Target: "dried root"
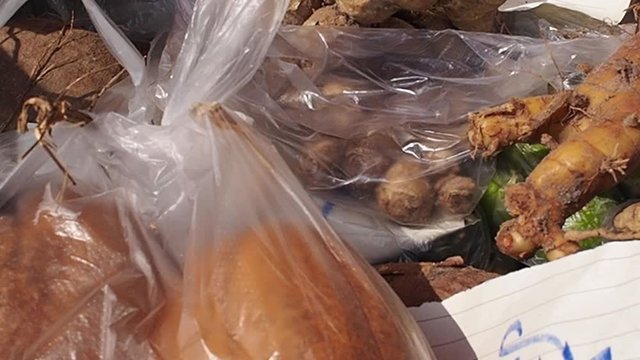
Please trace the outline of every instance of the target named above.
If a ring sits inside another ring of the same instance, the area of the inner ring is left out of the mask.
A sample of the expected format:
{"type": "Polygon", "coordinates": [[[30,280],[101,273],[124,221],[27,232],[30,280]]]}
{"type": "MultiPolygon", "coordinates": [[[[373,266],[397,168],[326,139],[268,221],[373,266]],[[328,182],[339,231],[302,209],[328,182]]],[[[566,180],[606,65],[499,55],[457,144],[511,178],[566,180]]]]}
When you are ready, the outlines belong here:
{"type": "Polygon", "coordinates": [[[564,125],[576,112],[580,113],[584,112],[584,108],[588,105],[584,98],[577,95],[570,91],[566,91],[553,95],[538,96],[524,99],[513,99],[507,103],[469,114],[470,128],[468,134],[468,138],[474,149],[474,153],[480,152],[486,158],[491,157],[507,147],[516,143],[531,142],[540,142],[543,136],[558,139],[562,137],[560,133],[565,130],[564,125]]]}
{"type": "Polygon", "coordinates": [[[327,136],[319,136],[318,138],[306,144],[298,157],[298,172],[304,183],[311,188],[330,188],[336,185],[336,180],[341,180],[336,177],[339,170],[338,166],[341,162],[344,154],[345,142],[343,139],[327,136]]]}
{"type": "Polygon", "coordinates": [[[640,240],[640,203],[635,203],[621,210],[614,218],[610,228],[601,228],[592,230],[576,231],[568,231],[565,233],[565,237],[568,241],[579,242],[590,238],[597,237],[610,241],[619,241],[640,240]]]}
{"type": "Polygon", "coordinates": [[[388,152],[397,150],[398,146],[393,138],[381,132],[375,132],[363,138],[353,140],[348,144],[343,161],[342,167],[348,178],[353,179],[350,185],[351,192],[357,198],[365,198],[370,196],[384,177],[385,173],[393,163],[393,156],[388,152]]]}
{"type": "Polygon", "coordinates": [[[489,157],[514,142],[531,142],[550,135],[558,144],[532,171],[525,182],[507,187],[505,203],[507,209],[515,218],[503,224],[496,237],[497,245],[503,253],[522,259],[532,256],[537,249],[544,248],[548,259],[556,259],[580,250],[577,243],[581,238],[595,235],[617,239],[637,235],[631,232],[624,235],[600,230],[586,233],[564,232],[561,227],[567,217],[580,209],[596,195],[613,187],[640,164],[640,130],[637,126],[636,115],[640,102],[640,35],[635,35],[606,62],[589,73],[584,82],[571,92],[565,92],[547,97],[536,97],[518,100],[470,115],[469,139],[473,147],[489,157]]]}

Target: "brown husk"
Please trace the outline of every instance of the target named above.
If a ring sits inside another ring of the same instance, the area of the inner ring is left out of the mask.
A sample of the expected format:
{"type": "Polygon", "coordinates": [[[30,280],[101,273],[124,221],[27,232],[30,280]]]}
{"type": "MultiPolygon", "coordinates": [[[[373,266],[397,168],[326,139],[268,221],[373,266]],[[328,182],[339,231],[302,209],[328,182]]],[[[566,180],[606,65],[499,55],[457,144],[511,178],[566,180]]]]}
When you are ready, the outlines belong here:
{"type": "Polygon", "coordinates": [[[424,303],[442,301],[456,294],[472,288],[499,276],[498,274],[484,271],[471,267],[446,261],[442,263],[393,263],[378,265],[376,269],[390,285],[407,307],[419,306],[424,303]]]}

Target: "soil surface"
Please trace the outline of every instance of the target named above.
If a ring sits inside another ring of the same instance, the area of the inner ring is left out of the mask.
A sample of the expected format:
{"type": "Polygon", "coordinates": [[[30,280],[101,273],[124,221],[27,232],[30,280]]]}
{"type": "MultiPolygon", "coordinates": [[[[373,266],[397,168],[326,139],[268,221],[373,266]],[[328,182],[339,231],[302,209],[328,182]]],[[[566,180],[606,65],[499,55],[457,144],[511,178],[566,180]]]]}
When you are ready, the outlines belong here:
{"type": "Polygon", "coordinates": [[[0,82],[0,131],[13,130],[23,102],[30,97],[41,96],[53,101],[62,93],[61,99],[69,101],[73,107],[80,110],[89,107],[94,97],[121,71],[121,67],[109,52],[97,33],[80,29],[71,29],[62,34],[63,23],[54,20],[33,18],[10,21],[6,26],[0,28],[0,69],[3,69],[3,78],[0,82]]]}

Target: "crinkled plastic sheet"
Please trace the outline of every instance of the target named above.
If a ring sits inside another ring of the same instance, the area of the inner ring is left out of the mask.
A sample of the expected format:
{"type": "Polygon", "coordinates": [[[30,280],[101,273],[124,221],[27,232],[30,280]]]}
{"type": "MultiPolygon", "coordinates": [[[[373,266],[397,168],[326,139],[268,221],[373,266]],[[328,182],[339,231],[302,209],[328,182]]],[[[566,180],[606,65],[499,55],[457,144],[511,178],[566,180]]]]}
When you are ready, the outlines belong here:
{"type": "Polygon", "coordinates": [[[60,160],[65,164],[73,164],[73,175],[79,186],[64,184],[62,173],[48,162],[39,161],[45,154],[39,149],[24,161],[15,164],[14,158],[23,154],[24,144],[30,144],[34,139],[32,135],[3,134],[2,169],[10,169],[10,174],[4,178],[0,193],[3,200],[0,206],[0,229],[3,245],[0,250],[0,258],[4,259],[0,276],[0,290],[3,300],[0,305],[1,326],[0,357],[7,359],[22,358],[55,359],[98,358],[107,359],[153,359],[157,356],[150,340],[157,312],[163,306],[166,288],[163,278],[177,272],[174,264],[159,247],[141,221],[134,202],[135,195],[126,189],[110,186],[109,174],[90,158],[96,150],[89,138],[78,137],[79,132],[68,133],[59,128],[60,160]]]}
{"type": "MultiPolygon", "coordinates": [[[[144,337],[147,323],[130,327],[134,314],[122,307],[130,298],[121,299],[107,291],[109,309],[122,310],[123,320],[91,327],[106,332],[93,338],[92,346],[101,345],[99,356],[107,359],[146,358],[148,353],[138,352],[133,340],[123,349],[119,340],[132,339],[127,332],[133,330],[144,332],[137,340],[145,347],[150,341],[160,358],[213,359],[232,354],[232,358],[260,359],[277,357],[331,359],[358,358],[432,358],[428,344],[404,306],[380,276],[335,235],[273,147],[248,124],[253,120],[237,112],[230,121],[216,122],[208,116],[212,105],[192,106],[196,103],[228,99],[253,76],[284,13],[284,3],[247,0],[241,3],[197,1],[188,31],[171,73],[175,81],[169,89],[163,127],[152,126],[114,113],[95,114],[94,121],[81,128],[57,124],[52,134],[60,161],[79,184],[71,188],[84,196],[120,189],[144,224],[164,245],[162,250],[181,266],[185,276],[148,265],[145,274],[156,271],[171,284],[183,284],[162,295],[169,305],[156,313],[161,319],[143,318],[155,324],[149,341],[144,337]],[[225,15],[240,15],[242,31],[232,31],[237,20],[225,15]]],[[[2,187],[6,204],[37,177],[57,174],[58,186],[62,176],[39,146],[26,160],[18,164],[2,187]]],[[[77,357],[84,343],[76,336],[63,349],[77,357]]],[[[109,217],[109,212],[96,211],[97,216],[109,217]]],[[[50,198],[57,196],[59,187],[55,186],[50,198]]],[[[135,261],[141,261],[144,255],[136,253],[135,261]]],[[[155,298],[140,298],[138,304],[155,298]]]]}
{"type": "Polygon", "coordinates": [[[179,158],[180,176],[177,180],[187,204],[193,204],[187,238],[173,239],[184,251],[183,287],[163,312],[166,320],[159,329],[161,355],[174,359],[199,359],[230,358],[259,359],[276,357],[321,359],[366,358],[431,358],[429,346],[397,297],[377,274],[333,233],[315,205],[294,178],[273,147],[249,125],[254,121],[241,113],[228,113],[210,102],[223,103],[250,81],[262,61],[279,26],[286,7],[284,2],[248,0],[244,2],[219,2],[197,1],[179,53],[172,46],[172,40],[180,39],[179,30],[170,35],[161,66],[171,74],[159,82],[163,114],[161,130],[176,144],[173,156],[179,158]],[[337,341],[346,337],[350,342],[337,341]]]}
{"type": "MultiPolygon", "coordinates": [[[[188,117],[188,111],[195,103],[210,101],[223,102],[227,97],[236,92],[251,79],[257,68],[262,61],[272,40],[276,33],[286,9],[286,2],[272,0],[266,1],[248,0],[243,2],[231,1],[196,1],[193,14],[179,52],[170,70],[171,78],[163,91],[167,96],[167,103],[162,123],[168,125],[177,122],[185,122],[188,117]]],[[[179,28],[174,29],[179,34],[179,28]]]]}
{"type": "Polygon", "coordinates": [[[21,155],[25,152],[34,140],[33,138],[21,136],[15,132],[7,132],[0,135],[0,183],[2,183],[11,173],[17,165],[19,163],[21,155]]]}
{"type": "Polygon", "coordinates": [[[180,327],[164,326],[161,331],[164,340],[161,352],[169,358],[195,359],[236,358],[244,359],[287,358],[330,359],[432,358],[429,348],[398,298],[383,280],[362,259],[339,239],[324,220],[319,210],[296,180],[272,145],[250,126],[251,120],[241,114],[227,113],[221,108],[202,104],[194,114],[203,131],[189,140],[201,144],[193,153],[199,161],[184,160],[190,165],[206,160],[205,172],[189,176],[189,181],[197,182],[193,220],[185,263],[184,285],[181,302],[169,306],[166,315],[169,320],[179,314],[180,327]]]}
{"type": "Polygon", "coordinates": [[[471,201],[475,206],[493,171],[492,164],[472,159],[472,151],[466,139],[466,114],[486,106],[500,103],[512,97],[546,93],[571,86],[582,79],[583,74],[575,69],[580,64],[596,64],[606,59],[622,42],[619,37],[601,37],[549,42],[541,39],[449,31],[434,32],[413,30],[365,29],[338,29],[311,27],[283,27],[270,48],[265,61],[253,80],[228,103],[231,107],[245,111],[256,120],[256,126],[274,141],[289,165],[323,205],[331,202],[343,213],[352,214],[356,224],[329,216],[342,236],[364,252],[373,261],[397,256],[399,250],[410,258],[442,259],[444,255],[462,255],[472,264],[485,268],[494,256],[494,247],[486,236],[442,236],[460,232],[461,228],[479,233],[477,216],[471,212],[455,215],[435,216],[424,224],[399,224],[381,210],[371,192],[364,199],[351,189],[360,174],[351,177],[339,162],[320,162],[320,177],[309,179],[308,174],[298,170],[311,142],[319,136],[348,142],[374,131],[399,134],[410,142],[396,142],[395,158],[406,157],[427,159],[425,174],[429,174],[429,154],[446,153],[439,165],[445,168],[462,166],[464,175],[472,178],[477,187],[471,201]],[[387,234],[386,241],[363,245],[363,233],[387,234]],[[445,238],[450,242],[434,241],[445,238]]]}
{"type": "MultiPolygon", "coordinates": [[[[216,135],[184,126],[160,127],[136,123],[112,113],[81,128],[59,125],[55,127],[53,142],[58,145],[57,157],[79,184],[66,189],[81,194],[93,205],[102,194],[127,205],[132,217],[141,216],[146,229],[137,229],[142,233],[150,229],[166,246],[156,250],[164,260],[165,267],[150,263],[142,269],[175,285],[186,279],[182,288],[171,286],[169,292],[143,294],[128,308],[129,297],[118,297],[131,284],[123,280],[97,294],[110,296],[100,304],[126,317],[114,325],[109,315],[94,321],[93,308],[83,306],[72,315],[91,317],[92,330],[62,319],[57,328],[68,329],[75,338],[62,331],[59,347],[47,348],[56,356],[100,353],[105,359],[156,358],[212,359],[211,354],[224,355],[226,350],[216,347],[230,333],[240,334],[236,340],[246,346],[252,358],[265,358],[281,352],[297,359],[302,353],[320,359],[342,359],[351,354],[359,359],[368,356],[394,358],[393,354],[406,354],[411,358],[429,359],[428,347],[406,310],[380,277],[337,238],[270,144],[245,124],[239,134],[235,128],[211,129],[216,135]],[[317,347],[309,348],[306,344],[319,329],[333,334],[317,347]],[[272,317],[274,326],[246,325],[242,319],[249,313],[256,319],[272,317]],[[136,315],[144,311],[137,309],[152,300],[154,312],[138,324],[136,315]],[[172,264],[184,263],[184,278],[172,271],[172,264]],[[194,349],[182,335],[203,338],[194,349]],[[165,259],[186,248],[187,258],[165,259]],[[354,338],[340,347],[336,341],[346,334],[354,338]],[[178,331],[173,322],[176,311],[183,324],[178,331]],[[167,300],[169,305],[158,313],[157,302],[167,300]],[[258,346],[249,345],[256,338],[269,342],[258,346]],[[213,274],[223,274],[224,283],[219,284],[213,274]],[[216,325],[223,313],[227,326],[216,325]],[[300,316],[308,320],[320,317],[322,321],[300,321],[300,316]],[[108,326],[117,328],[100,337],[108,326]],[[267,252],[252,251],[254,245],[267,252]],[[194,334],[193,322],[201,329],[194,334]],[[255,275],[264,280],[252,283],[255,275]],[[129,334],[137,330],[135,341],[129,334]],[[370,337],[355,338],[370,332],[370,337]],[[283,318],[294,321],[279,323],[283,318]]],[[[38,147],[24,162],[19,163],[0,191],[16,189],[6,184],[19,184],[19,188],[4,205],[11,206],[11,200],[34,186],[42,188],[39,179],[46,179],[52,189],[41,207],[62,213],[68,231],[88,232],[71,221],[79,210],[68,205],[75,213],[57,207],[54,198],[59,195],[63,175],[50,160],[39,167],[26,166],[47,155],[38,147]],[[30,173],[18,171],[23,168],[34,170],[30,173]]],[[[109,211],[94,208],[90,212],[98,219],[90,226],[99,226],[102,219],[111,234],[118,227],[109,211]]],[[[140,282],[145,281],[133,269],[125,274],[140,282]]],[[[130,254],[137,262],[147,259],[143,253],[130,254]]],[[[20,142],[30,143],[31,134],[21,135],[20,142]]],[[[134,226],[127,223],[121,227],[129,235],[134,226]]],[[[34,218],[29,214],[18,217],[26,221],[34,218]]],[[[144,287],[137,283],[132,288],[142,291],[144,287]]],[[[136,243],[131,235],[125,242],[136,243]]],[[[210,126],[205,118],[200,126],[210,126]]]]}
{"type": "Polygon", "coordinates": [[[416,121],[434,126],[459,124],[467,112],[502,101],[506,98],[548,92],[548,86],[558,89],[564,88],[563,81],[570,81],[576,65],[600,63],[622,43],[619,37],[603,37],[556,41],[493,34],[471,33],[448,30],[439,32],[401,29],[359,29],[286,26],[280,30],[267,55],[267,59],[249,87],[236,96],[240,99],[253,102],[256,107],[267,110],[273,122],[289,125],[301,125],[336,136],[349,137],[353,131],[362,132],[361,124],[368,128],[416,121]],[[331,118],[326,121],[316,120],[310,106],[315,103],[323,103],[348,109],[365,109],[380,112],[346,127],[336,127],[331,118]],[[331,98],[322,97],[321,86],[337,78],[356,90],[339,92],[331,98]],[[302,93],[304,102],[288,113],[281,97],[291,91],[302,93]]]}
{"type": "MultiPolygon", "coordinates": [[[[88,125],[80,129],[72,126],[56,125],[52,142],[57,145],[56,156],[74,179],[81,179],[77,186],[68,186],[82,193],[101,193],[121,188],[126,189],[137,215],[154,235],[167,255],[177,264],[182,264],[193,205],[192,195],[194,191],[185,180],[186,176],[196,176],[205,170],[195,166],[204,163],[205,159],[199,159],[196,149],[205,145],[194,141],[194,132],[187,127],[165,128],[136,122],[114,113],[108,113],[98,116],[88,125]],[[185,154],[189,155],[192,167],[185,167],[185,154]]],[[[1,147],[0,161],[8,167],[0,170],[8,175],[0,190],[0,205],[23,187],[30,174],[56,174],[61,178],[63,174],[39,145],[23,162],[17,160],[35,140],[33,134],[18,135],[14,133],[5,133],[3,137],[14,140],[1,147]]]]}

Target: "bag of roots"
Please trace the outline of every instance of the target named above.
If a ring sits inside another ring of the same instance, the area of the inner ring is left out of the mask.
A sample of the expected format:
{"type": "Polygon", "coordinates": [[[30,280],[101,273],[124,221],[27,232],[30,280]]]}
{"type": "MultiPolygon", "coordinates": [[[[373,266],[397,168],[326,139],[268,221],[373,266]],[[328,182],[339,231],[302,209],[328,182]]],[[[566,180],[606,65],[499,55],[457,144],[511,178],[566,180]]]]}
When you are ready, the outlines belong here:
{"type": "MultiPolygon", "coordinates": [[[[467,139],[467,113],[516,95],[546,92],[549,87],[561,88],[571,77],[564,73],[582,63],[592,63],[619,44],[615,39],[582,39],[548,44],[540,39],[519,38],[495,34],[474,34],[448,30],[439,32],[396,29],[285,27],[280,30],[256,76],[228,104],[251,115],[257,128],[272,140],[298,178],[313,195],[338,207],[378,218],[384,227],[424,232],[426,236],[401,246],[407,252],[439,252],[435,237],[443,235],[443,224],[450,224],[444,233],[460,230],[460,225],[477,223],[478,215],[474,212],[494,171],[493,164],[475,157],[467,139]]],[[[489,242],[476,237],[476,254],[466,253],[467,243],[446,244],[448,255],[452,248],[459,247],[459,254],[472,262],[482,263],[493,249],[489,242]]]]}

